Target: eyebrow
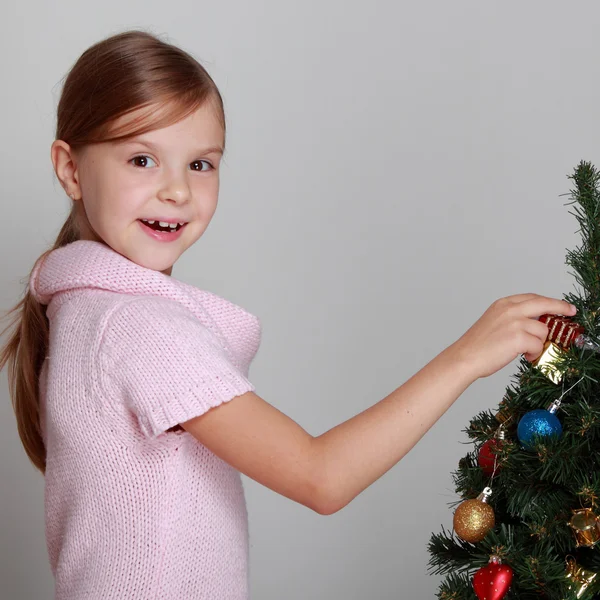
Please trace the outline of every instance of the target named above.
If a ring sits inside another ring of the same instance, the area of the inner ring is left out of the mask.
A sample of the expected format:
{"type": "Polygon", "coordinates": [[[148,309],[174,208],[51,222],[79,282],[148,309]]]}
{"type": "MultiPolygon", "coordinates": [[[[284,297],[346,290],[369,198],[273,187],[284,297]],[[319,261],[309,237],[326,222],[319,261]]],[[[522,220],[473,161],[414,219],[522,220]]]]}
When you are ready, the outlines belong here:
{"type": "MultiPolygon", "coordinates": [[[[150,149],[156,151],[157,147],[149,141],[145,141],[134,139],[128,139],[123,142],[123,145],[132,145],[136,144],[140,145],[145,146],[150,149]]],[[[215,153],[223,155],[223,148],[220,146],[212,146],[196,151],[200,154],[208,154],[215,153]]]]}

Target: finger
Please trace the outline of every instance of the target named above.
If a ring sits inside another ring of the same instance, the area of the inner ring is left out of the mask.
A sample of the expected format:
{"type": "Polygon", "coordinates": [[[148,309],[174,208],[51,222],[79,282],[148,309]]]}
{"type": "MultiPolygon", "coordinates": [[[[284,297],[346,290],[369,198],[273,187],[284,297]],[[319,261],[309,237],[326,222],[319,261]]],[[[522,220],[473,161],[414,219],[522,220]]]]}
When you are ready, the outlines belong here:
{"type": "Polygon", "coordinates": [[[524,318],[523,328],[527,333],[534,336],[540,340],[542,344],[545,343],[548,337],[549,329],[547,325],[536,319],[524,318]]]}
{"type": "Polygon", "coordinates": [[[543,350],[543,346],[547,339],[549,331],[547,325],[537,320],[526,318],[523,324],[523,329],[529,336],[528,340],[529,344],[523,354],[524,357],[527,361],[532,362],[542,354],[543,350]],[[535,340],[530,339],[535,337],[535,340]]]}
{"type": "Polygon", "coordinates": [[[541,354],[541,352],[539,353],[524,353],[523,356],[529,363],[533,363],[541,354]]]}
{"type": "Polygon", "coordinates": [[[517,305],[521,314],[526,317],[531,318],[538,318],[544,314],[548,314],[570,316],[574,316],[575,312],[571,304],[565,301],[541,296],[541,297],[521,302],[517,305]]]}
{"type": "Polygon", "coordinates": [[[539,357],[542,353],[544,344],[540,338],[535,335],[527,334],[527,336],[525,339],[525,345],[523,355],[527,361],[532,362],[539,357]]]}

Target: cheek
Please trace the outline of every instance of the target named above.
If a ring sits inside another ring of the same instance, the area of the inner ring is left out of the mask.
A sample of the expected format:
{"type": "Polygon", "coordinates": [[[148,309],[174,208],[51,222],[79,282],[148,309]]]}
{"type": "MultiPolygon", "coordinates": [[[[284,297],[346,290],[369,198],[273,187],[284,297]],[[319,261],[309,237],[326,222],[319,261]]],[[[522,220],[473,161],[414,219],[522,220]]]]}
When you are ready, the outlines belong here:
{"type": "Polygon", "coordinates": [[[211,219],[214,215],[216,211],[217,207],[217,202],[215,199],[215,201],[212,205],[210,211],[210,217],[211,219]]]}
{"type": "Polygon", "coordinates": [[[211,182],[210,186],[202,191],[202,197],[206,198],[203,203],[203,207],[204,216],[211,218],[214,214],[216,210],[218,202],[218,198],[220,183],[218,178],[213,182],[211,182]]]}
{"type": "Polygon", "coordinates": [[[146,194],[145,189],[148,185],[143,178],[133,176],[125,171],[117,170],[104,180],[102,194],[109,204],[113,205],[115,210],[130,204],[135,204],[136,200],[146,194]]]}
{"type": "Polygon", "coordinates": [[[131,217],[133,219],[137,218],[140,209],[144,204],[148,194],[143,182],[116,170],[108,177],[104,177],[98,180],[95,185],[90,188],[85,207],[91,224],[99,227],[116,224],[118,222],[122,224],[125,218],[131,217]]]}

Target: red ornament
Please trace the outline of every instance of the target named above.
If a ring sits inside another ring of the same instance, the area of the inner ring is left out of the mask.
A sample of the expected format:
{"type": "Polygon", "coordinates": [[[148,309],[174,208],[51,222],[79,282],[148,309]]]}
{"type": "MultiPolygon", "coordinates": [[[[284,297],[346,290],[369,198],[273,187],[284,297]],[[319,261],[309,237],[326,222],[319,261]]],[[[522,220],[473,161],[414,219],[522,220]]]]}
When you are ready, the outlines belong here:
{"type": "Polygon", "coordinates": [[[513,572],[510,566],[501,564],[500,560],[497,556],[492,556],[488,565],[478,570],[474,576],[473,581],[473,588],[479,600],[500,600],[504,598],[510,587],[512,580],[513,572]]]}
{"type": "Polygon", "coordinates": [[[478,462],[483,471],[486,475],[490,476],[499,470],[498,456],[493,452],[498,450],[500,446],[500,440],[493,438],[486,441],[480,448],[478,456],[478,462]]]}
{"type": "Polygon", "coordinates": [[[544,314],[537,319],[548,326],[549,330],[547,337],[547,341],[551,341],[566,350],[573,345],[578,346],[578,339],[585,331],[583,327],[573,322],[570,318],[556,315],[544,314]]]}
{"type": "Polygon", "coordinates": [[[502,424],[496,431],[493,438],[486,441],[480,448],[478,456],[478,462],[484,473],[489,476],[495,475],[500,468],[498,457],[494,452],[498,452],[500,450],[502,443],[506,438],[506,430],[502,424]]]}

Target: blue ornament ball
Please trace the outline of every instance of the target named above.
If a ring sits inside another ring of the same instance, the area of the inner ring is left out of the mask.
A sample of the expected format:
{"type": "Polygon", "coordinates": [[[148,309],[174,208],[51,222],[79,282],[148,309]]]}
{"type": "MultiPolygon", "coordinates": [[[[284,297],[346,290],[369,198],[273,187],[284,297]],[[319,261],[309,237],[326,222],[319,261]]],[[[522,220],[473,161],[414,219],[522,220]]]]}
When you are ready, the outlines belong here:
{"type": "Polygon", "coordinates": [[[546,409],[538,409],[527,412],[518,423],[517,436],[523,447],[527,450],[534,450],[535,436],[552,437],[552,436],[559,437],[562,432],[562,426],[557,416],[546,409]]]}

